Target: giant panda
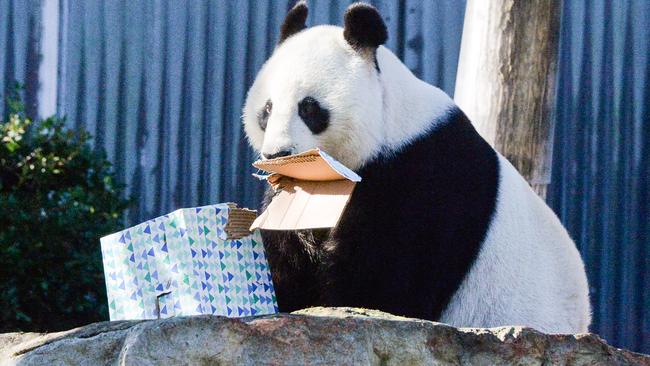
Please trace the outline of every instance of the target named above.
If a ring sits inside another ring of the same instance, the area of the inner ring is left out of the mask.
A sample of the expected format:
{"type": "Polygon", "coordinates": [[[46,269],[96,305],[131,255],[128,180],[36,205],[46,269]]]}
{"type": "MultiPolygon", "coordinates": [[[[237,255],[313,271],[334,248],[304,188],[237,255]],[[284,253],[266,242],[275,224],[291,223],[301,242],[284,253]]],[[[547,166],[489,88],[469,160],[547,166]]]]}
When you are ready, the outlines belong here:
{"type": "MultiPolygon", "coordinates": [[[[383,45],[387,39],[387,28],[376,8],[364,3],[352,4],[344,14],[344,28],[326,25],[306,28],[307,5],[301,1],[286,14],[276,49],[259,72],[248,93],[243,112],[243,124],[249,143],[265,160],[318,147],[358,173],[361,177],[337,226],[329,230],[267,231],[262,232],[280,310],[287,312],[311,306],[346,306],[372,308],[403,316],[432,320],[464,327],[490,327],[506,325],[525,325],[550,333],[573,333],[587,331],[590,319],[587,281],[583,263],[573,242],[551,209],[538,197],[512,165],[484,141],[458,106],[443,91],[416,78],[402,62],[383,45]]],[[[274,192],[268,190],[263,203],[267,205],[274,192]]]]}

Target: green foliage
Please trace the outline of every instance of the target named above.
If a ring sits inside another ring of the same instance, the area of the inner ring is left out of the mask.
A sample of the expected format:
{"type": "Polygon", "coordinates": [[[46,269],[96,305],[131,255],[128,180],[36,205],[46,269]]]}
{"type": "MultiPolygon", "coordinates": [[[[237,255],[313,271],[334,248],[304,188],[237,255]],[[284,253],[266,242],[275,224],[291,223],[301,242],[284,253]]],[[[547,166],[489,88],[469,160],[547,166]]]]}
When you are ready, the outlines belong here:
{"type": "Polygon", "coordinates": [[[63,119],[55,117],[33,122],[26,118],[20,103],[14,100],[9,105],[11,110],[7,121],[0,123],[0,279],[0,331],[39,331],[64,329],[108,318],[99,237],[122,228],[122,214],[130,203],[123,198],[123,186],[116,183],[110,164],[102,153],[94,150],[89,144],[89,136],[86,132],[66,130],[63,119]]]}

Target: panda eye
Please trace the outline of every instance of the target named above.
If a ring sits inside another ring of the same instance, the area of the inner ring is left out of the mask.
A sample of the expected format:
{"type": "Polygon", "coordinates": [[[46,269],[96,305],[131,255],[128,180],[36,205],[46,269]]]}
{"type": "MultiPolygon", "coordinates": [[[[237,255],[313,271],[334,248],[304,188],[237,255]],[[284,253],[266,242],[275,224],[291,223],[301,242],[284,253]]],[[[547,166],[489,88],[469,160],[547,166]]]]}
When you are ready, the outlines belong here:
{"type": "Polygon", "coordinates": [[[258,120],[261,130],[265,131],[267,125],[268,119],[272,111],[272,104],[271,100],[268,100],[265,105],[260,116],[259,115],[258,120]]]}
{"type": "Polygon", "coordinates": [[[329,121],[329,111],[321,107],[317,100],[311,97],[305,97],[298,105],[298,114],[307,126],[314,134],[318,134],[324,131],[328,127],[329,121]]]}

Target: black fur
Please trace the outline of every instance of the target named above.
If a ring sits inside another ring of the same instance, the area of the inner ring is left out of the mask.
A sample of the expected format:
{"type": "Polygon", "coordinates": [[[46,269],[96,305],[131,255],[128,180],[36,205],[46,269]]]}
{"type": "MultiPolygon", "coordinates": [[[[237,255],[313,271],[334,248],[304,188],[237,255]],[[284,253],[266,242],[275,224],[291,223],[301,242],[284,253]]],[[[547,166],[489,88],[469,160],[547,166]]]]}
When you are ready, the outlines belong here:
{"type": "Polygon", "coordinates": [[[359,170],[362,180],[357,186],[337,227],[330,231],[277,232],[265,231],[263,235],[281,311],[286,312],[314,305],[335,306],[353,306],[377,309],[405,316],[437,320],[473,263],[484,239],[495,208],[499,172],[497,154],[479,135],[462,112],[456,108],[449,112],[449,120],[418,139],[396,154],[382,155],[359,170]]]}
{"type": "Polygon", "coordinates": [[[265,131],[267,126],[268,120],[272,111],[272,101],[269,99],[262,110],[258,115],[258,123],[260,127],[263,131],[265,131]]]}
{"type": "Polygon", "coordinates": [[[263,154],[264,158],[269,159],[273,159],[290,155],[292,154],[292,151],[290,150],[281,150],[277,152],[270,154],[263,154]]]}
{"type": "Polygon", "coordinates": [[[354,48],[358,50],[366,48],[376,48],[385,43],[388,37],[387,29],[380,14],[373,6],[363,3],[355,3],[349,7],[344,15],[344,37],[349,44],[354,48]]]}
{"type": "Polygon", "coordinates": [[[329,125],[329,111],[321,106],[313,97],[306,97],[298,103],[298,113],[305,124],[313,134],[321,134],[329,125]]]}
{"type": "Polygon", "coordinates": [[[288,38],[293,35],[301,31],[306,28],[306,21],[308,13],[308,7],[305,1],[299,1],[296,5],[292,7],[287,14],[281,27],[280,32],[280,37],[278,43],[279,45],[283,42],[288,38]]]}
{"type": "Polygon", "coordinates": [[[363,3],[355,3],[350,6],[344,15],[344,38],[356,51],[371,50],[374,66],[377,72],[381,72],[380,71],[376,55],[376,49],[387,41],[388,35],[386,26],[378,11],[371,5],[363,3]]]}

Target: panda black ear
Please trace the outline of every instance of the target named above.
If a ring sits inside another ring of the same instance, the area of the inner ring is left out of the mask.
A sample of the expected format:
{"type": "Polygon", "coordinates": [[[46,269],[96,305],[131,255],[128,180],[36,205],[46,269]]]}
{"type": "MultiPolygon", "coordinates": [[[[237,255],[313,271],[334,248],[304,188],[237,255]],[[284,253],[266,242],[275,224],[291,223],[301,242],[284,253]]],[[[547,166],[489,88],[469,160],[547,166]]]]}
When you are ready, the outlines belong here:
{"type": "Polygon", "coordinates": [[[280,37],[278,43],[279,45],[283,42],[288,38],[293,35],[301,31],[306,28],[305,22],[308,14],[308,7],[305,0],[302,0],[298,2],[289,10],[281,27],[280,33],[280,37]]]}
{"type": "Polygon", "coordinates": [[[354,3],[348,7],[344,16],[344,38],[355,50],[369,49],[375,49],[386,42],[388,37],[386,25],[376,8],[371,5],[364,3],[354,3]]]}

